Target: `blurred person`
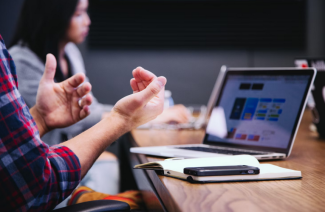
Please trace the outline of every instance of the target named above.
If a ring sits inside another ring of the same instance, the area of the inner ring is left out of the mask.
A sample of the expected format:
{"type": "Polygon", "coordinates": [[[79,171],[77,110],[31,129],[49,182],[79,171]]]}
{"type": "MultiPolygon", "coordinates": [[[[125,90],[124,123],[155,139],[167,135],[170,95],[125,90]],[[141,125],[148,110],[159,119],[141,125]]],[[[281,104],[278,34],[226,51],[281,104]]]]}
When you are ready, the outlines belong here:
{"type": "MultiPolygon", "coordinates": [[[[88,5],[88,0],[25,0],[14,37],[9,50],[15,62],[18,76],[19,91],[29,107],[35,106],[38,86],[44,70],[45,58],[48,53],[52,53],[58,62],[55,74],[55,81],[60,82],[78,73],[86,73],[82,56],[76,45],[84,41],[88,33],[91,22],[87,13],[88,5]]],[[[118,162],[115,156],[105,151],[99,158],[81,184],[104,193],[116,194],[119,190],[119,175],[118,162]]],[[[99,103],[95,97],[93,97],[93,102],[90,107],[91,113],[87,118],[67,128],[56,129],[46,134],[42,137],[43,141],[50,145],[58,144],[75,136],[94,125],[109,114],[114,106],[99,103]]],[[[165,114],[158,116],[154,123],[161,123],[176,122],[183,123],[188,121],[188,115],[185,107],[180,105],[166,110],[165,114]]],[[[147,85],[140,85],[141,90],[147,85]]]]}
{"type": "MultiPolygon", "coordinates": [[[[47,53],[51,53],[56,57],[58,64],[55,76],[55,81],[60,82],[77,73],[86,73],[82,56],[76,45],[84,41],[88,33],[91,22],[87,13],[88,5],[88,0],[49,0],[45,1],[39,0],[25,0],[15,34],[9,50],[16,64],[17,72],[19,79],[20,92],[25,99],[28,106],[34,106],[38,84],[44,69],[45,57],[47,53]]],[[[99,103],[96,98],[93,98],[93,102],[91,106],[92,114],[84,120],[66,129],[59,129],[50,133],[43,138],[45,142],[56,144],[61,142],[64,137],[70,138],[89,128],[99,121],[111,110],[113,106],[99,103]]],[[[187,111],[184,106],[178,106],[169,109],[154,121],[156,123],[165,123],[172,122],[185,123],[189,119],[187,111]]]]}

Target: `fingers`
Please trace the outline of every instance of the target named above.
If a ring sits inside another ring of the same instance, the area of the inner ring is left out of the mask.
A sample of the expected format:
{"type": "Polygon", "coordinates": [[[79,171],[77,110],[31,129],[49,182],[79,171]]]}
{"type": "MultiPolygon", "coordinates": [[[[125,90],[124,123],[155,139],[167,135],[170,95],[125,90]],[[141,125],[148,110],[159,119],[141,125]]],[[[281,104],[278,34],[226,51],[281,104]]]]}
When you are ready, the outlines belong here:
{"type": "Polygon", "coordinates": [[[167,120],[167,122],[171,122],[172,121],[178,123],[188,123],[189,121],[189,116],[187,116],[187,114],[181,112],[179,113],[178,114],[176,110],[174,114],[173,112],[173,117],[172,115],[170,120],[167,120]]]}
{"type": "Polygon", "coordinates": [[[84,106],[80,112],[79,116],[80,118],[80,120],[85,118],[86,117],[90,114],[90,109],[88,105],[87,105],[85,106],[84,106]]]}
{"type": "Polygon", "coordinates": [[[79,101],[79,105],[81,108],[80,113],[79,111],[79,116],[80,120],[84,119],[86,117],[90,114],[90,110],[89,106],[91,105],[92,101],[92,95],[89,94],[87,95],[79,101]]]}
{"type": "Polygon", "coordinates": [[[141,67],[136,67],[138,68],[134,69],[132,73],[137,84],[137,86],[139,90],[140,91],[144,89],[156,78],[158,78],[153,73],[141,67]]]}
{"type": "MultiPolygon", "coordinates": [[[[123,118],[128,120],[128,128],[131,129],[142,124],[147,122],[155,118],[163,111],[164,95],[164,91],[165,85],[167,81],[165,77],[156,77],[145,89],[123,98],[116,103],[112,111],[112,114],[116,114],[123,118]]],[[[137,92],[137,87],[133,84],[135,79],[130,81],[132,89],[137,92]]]]}
{"type": "Polygon", "coordinates": [[[54,80],[55,73],[56,71],[57,63],[55,57],[51,54],[47,54],[46,59],[45,69],[44,72],[43,76],[43,80],[53,82],[54,80]]]}
{"type": "Polygon", "coordinates": [[[176,105],[174,106],[169,108],[163,111],[163,113],[157,117],[154,121],[154,123],[169,123],[173,122],[178,123],[188,123],[190,116],[190,115],[188,111],[185,106],[181,105],[176,105]]]}
{"type": "Polygon", "coordinates": [[[85,108],[83,107],[87,106],[91,105],[93,97],[92,99],[92,95],[89,94],[87,95],[80,100],[79,104],[81,108],[85,108]]]}
{"type": "Polygon", "coordinates": [[[158,77],[152,82],[143,90],[142,91],[137,93],[138,97],[141,101],[139,102],[144,105],[150,101],[150,100],[161,92],[160,97],[162,100],[163,98],[163,94],[162,92],[167,81],[165,77],[158,77]]]}
{"type": "MultiPolygon", "coordinates": [[[[182,123],[186,123],[188,122],[184,117],[180,116],[172,116],[174,117],[170,117],[170,119],[163,120],[163,123],[175,123],[179,124],[182,123]]],[[[163,115],[162,113],[161,117],[163,115]]]]}
{"type": "Polygon", "coordinates": [[[156,75],[149,71],[144,69],[145,68],[140,67],[136,67],[138,68],[134,69],[132,73],[134,78],[135,78],[137,82],[142,81],[150,81],[150,82],[157,77],[156,75]]]}
{"type": "Polygon", "coordinates": [[[137,85],[139,89],[139,91],[145,90],[144,89],[148,86],[143,82],[145,81],[140,81],[136,83],[138,84],[137,85]]]}
{"type": "Polygon", "coordinates": [[[187,108],[183,105],[182,104],[179,104],[175,105],[171,108],[175,108],[175,112],[178,114],[180,114],[178,115],[183,118],[180,118],[184,121],[182,122],[188,122],[191,116],[191,114],[187,108]]]}
{"type": "Polygon", "coordinates": [[[70,91],[74,90],[76,88],[85,81],[85,75],[80,73],[78,74],[77,74],[73,76],[62,82],[63,86],[64,86],[65,90],[70,91]]]}
{"type": "Polygon", "coordinates": [[[178,123],[188,123],[189,119],[189,118],[190,117],[185,114],[180,114],[176,116],[175,117],[175,121],[178,123]]]}
{"type": "Polygon", "coordinates": [[[130,84],[134,94],[135,93],[136,93],[140,91],[136,81],[133,77],[130,81],[130,84]]]}
{"type": "Polygon", "coordinates": [[[91,90],[91,84],[89,82],[85,82],[85,83],[78,87],[76,91],[77,92],[77,96],[80,98],[84,96],[90,92],[91,90]]]}

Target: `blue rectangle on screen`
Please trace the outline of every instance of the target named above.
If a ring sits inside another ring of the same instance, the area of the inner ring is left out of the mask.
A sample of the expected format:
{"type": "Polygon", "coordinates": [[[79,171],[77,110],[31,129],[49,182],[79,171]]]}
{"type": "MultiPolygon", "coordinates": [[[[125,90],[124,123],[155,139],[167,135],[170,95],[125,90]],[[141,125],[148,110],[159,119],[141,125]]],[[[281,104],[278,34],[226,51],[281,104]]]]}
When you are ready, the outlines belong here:
{"type": "Polygon", "coordinates": [[[278,114],[282,114],[282,109],[279,109],[278,112],[278,114]]]}
{"type": "Polygon", "coordinates": [[[241,116],[244,106],[245,106],[246,98],[236,98],[234,103],[230,117],[230,119],[235,119],[239,120],[241,116]]]}
{"type": "Polygon", "coordinates": [[[267,113],[267,110],[260,110],[256,111],[259,113],[263,113],[263,114],[267,113]]]}
{"type": "Polygon", "coordinates": [[[284,99],[273,99],[273,102],[276,103],[285,103],[286,100],[284,99]]]}
{"type": "Polygon", "coordinates": [[[248,139],[254,139],[254,135],[248,135],[248,139]]]}
{"type": "Polygon", "coordinates": [[[256,117],[257,120],[265,120],[265,118],[263,117],[256,117]]]}
{"type": "Polygon", "coordinates": [[[240,134],[236,134],[235,138],[241,138],[242,135],[240,134]]]}
{"type": "Polygon", "coordinates": [[[256,108],[258,104],[259,99],[257,98],[247,98],[244,110],[242,114],[241,120],[242,119],[243,120],[252,120],[255,113],[256,108]]]}
{"type": "Polygon", "coordinates": [[[278,118],[268,118],[269,121],[278,121],[278,118]]]}
{"type": "Polygon", "coordinates": [[[272,99],[270,98],[262,98],[261,97],[260,102],[272,102],[272,99]]]}

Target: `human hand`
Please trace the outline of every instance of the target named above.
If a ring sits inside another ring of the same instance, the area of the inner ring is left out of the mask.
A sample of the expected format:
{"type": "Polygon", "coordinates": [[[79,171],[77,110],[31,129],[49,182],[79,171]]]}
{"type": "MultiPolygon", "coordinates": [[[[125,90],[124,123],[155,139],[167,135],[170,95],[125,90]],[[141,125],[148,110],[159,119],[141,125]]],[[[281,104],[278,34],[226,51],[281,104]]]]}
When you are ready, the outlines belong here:
{"type": "Polygon", "coordinates": [[[188,123],[190,118],[190,114],[188,110],[184,105],[179,104],[168,108],[164,110],[162,114],[161,114],[155,119],[150,123],[156,124],[169,123],[173,122],[178,123],[188,123]]]}
{"type": "Polygon", "coordinates": [[[51,129],[69,126],[81,120],[90,114],[89,106],[92,101],[92,97],[89,93],[91,90],[91,86],[89,82],[83,83],[86,77],[82,74],[77,74],[60,83],[55,83],[54,79],[56,68],[56,60],[54,56],[48,53],[46,60],[45,70],[40,82],[37,94],[35,106],[30,110],[35,120],[40,131],[41,136],[51,129]]]}
{"type": "Polygon", "coordinates": [[[130,84],[133,91],[133,94],[125,97],[118,101],[111,112],[118,115],[126,121],[128,130],[130,130],[147,122],[155,118],[163,111],[164,101],[164,93],[165,85],[167,81],[165,77],[157,77],[152,73],[138,66],[133,72],[133,79],[131,79],[130,84]]]}

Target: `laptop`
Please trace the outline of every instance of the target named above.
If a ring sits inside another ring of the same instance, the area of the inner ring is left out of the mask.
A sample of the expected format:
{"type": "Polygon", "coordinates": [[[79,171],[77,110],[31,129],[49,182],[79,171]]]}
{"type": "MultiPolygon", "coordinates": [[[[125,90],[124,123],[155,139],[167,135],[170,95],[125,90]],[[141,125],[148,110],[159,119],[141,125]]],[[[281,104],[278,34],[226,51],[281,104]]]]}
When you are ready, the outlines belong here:
{"type": "Polygon", "coordinates": [[[313,118],[314,118],[313,122],[315,125],[319,134],[321,137],[325,137],[325,131],[324,133],[325,125],[325,109],[324,111],[325,105],[325,57],[321,58],[322,57],[310,57],[308,58],[299,58],[295,59],[295,63],[296,67],[303,68],[314,67],[317,71],[317,76],[315,79],[314,84],[309,95],[307,102],[307,106],[312,110],[313,118]]]}
{"type": "Polygon", "coordinates": [[[310,91],[312,85],[316,74],[316,70],[312,68],[301,69],[297,68],[228,68],[223,66],[220,71],[210,98],[208,106],[212,105],[206,129],[206,133],[202,144],[160,146],[150,147],[136,147],[129,149],[133,153],[137,153],[165,157],[195,158],[196,157],[214,157],[218,156],[246,154],[254,156],[259,160],[282,159],[288,157],[290,154],[306,103],[307,95],[310,91]]]}

